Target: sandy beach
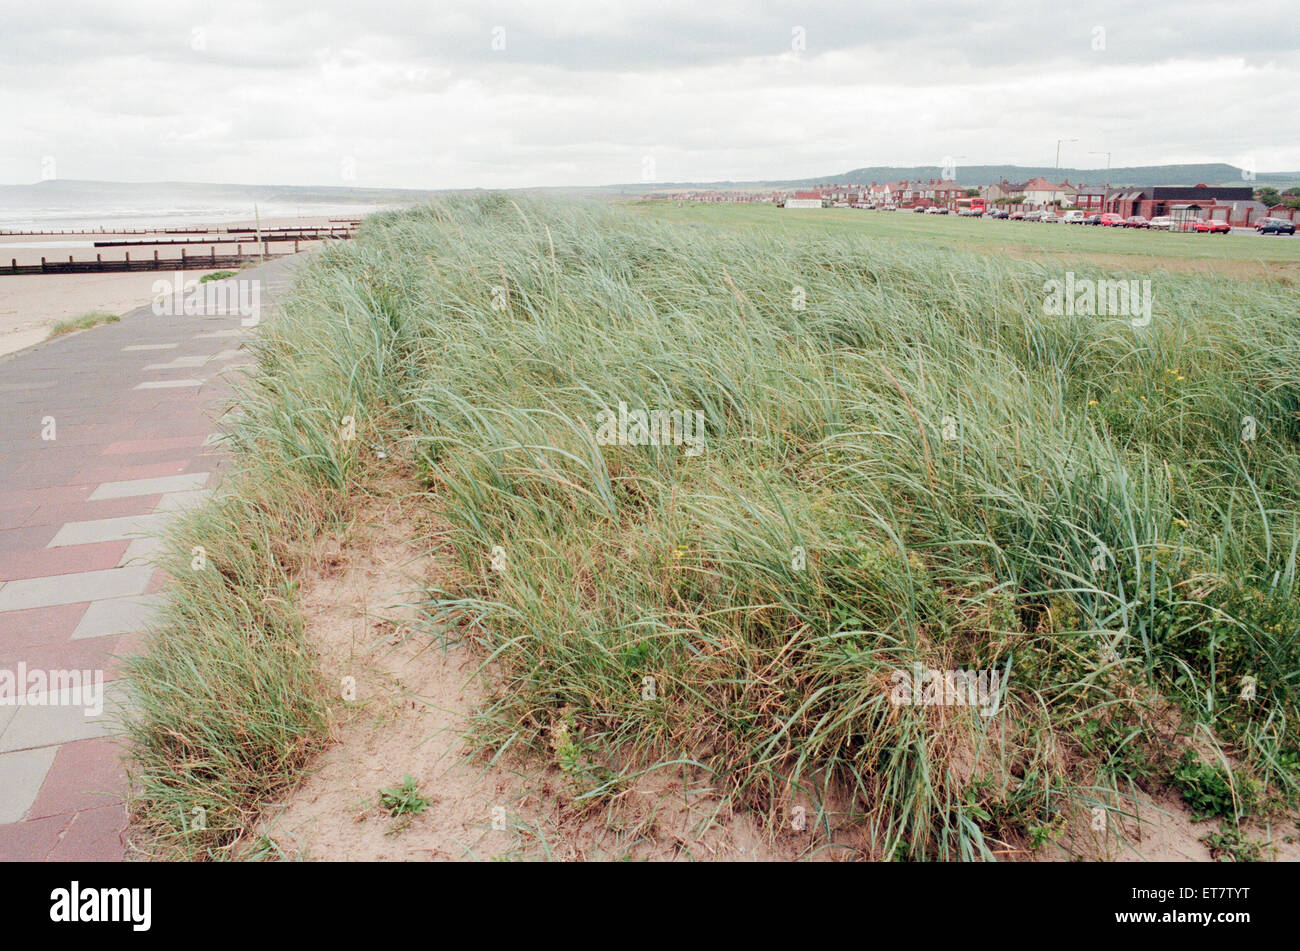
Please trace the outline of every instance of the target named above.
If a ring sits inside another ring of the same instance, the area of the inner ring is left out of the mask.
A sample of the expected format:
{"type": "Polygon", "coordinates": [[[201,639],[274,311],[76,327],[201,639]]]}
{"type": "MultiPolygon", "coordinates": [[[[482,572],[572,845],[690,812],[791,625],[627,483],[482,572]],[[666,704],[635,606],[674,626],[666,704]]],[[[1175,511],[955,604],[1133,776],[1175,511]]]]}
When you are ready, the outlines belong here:
{"type": "MultiPolygon", "coordinates": [[[[178,271],[186,282],[214,272],[211,268],[194,267],[194,260],[215,250],[218,255],[236,254],[236,244],[202,244],[203,237],[229,237],[214,231],[203,234],[166,234],[160,231],[116,236],[110,231],[82,234],[0,235],[0,266],[36,264],[44,257],[50,261],[93,260],[98,253],[106,261],[121,261],[129,251],[133,259],[151,257],[156,249],[161,259],[176,259],[178,267],[173,270],[92,274],[0,275],[0,356],[21,350],[45,340],[55,323],[91,312],[105,312],[120,315],[152,301],[154,283],[161,279],[172,280],[178,271]],[[143,242],[129,247],[93,247],[95,240],[120,240],[143,242]],[[196,244],[147,244],[151,238],[159,241],[198,240],[196,244]],[[182,246],[190,260],[185,271],[179,268],[182,246]]],[[[320,217],[262,219],[262,228],[329,227],[329,219],[320,217]]],[[[253,226],[251,219],[209,223],[205,228],[227,228],[253,226]]],[[[270,242],[269,254],[292,253],[293,242],[270,242]]],[[[310,249],[320,242],[301,241],[298,250],[310,249]]],[[[256,244],[244,243],[243,253],[254,253],[256,244]]]]}

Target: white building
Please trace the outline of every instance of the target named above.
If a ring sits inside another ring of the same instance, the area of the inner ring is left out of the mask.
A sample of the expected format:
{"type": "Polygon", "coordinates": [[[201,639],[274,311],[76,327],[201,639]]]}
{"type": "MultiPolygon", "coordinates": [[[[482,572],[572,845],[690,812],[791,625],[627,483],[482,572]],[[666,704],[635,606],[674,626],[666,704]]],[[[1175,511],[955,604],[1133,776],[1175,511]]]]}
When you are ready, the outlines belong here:
{"type": "Polygon", "coordinates": [[[1060,184],[1054,184],[1041,177],[1031,179],[1025,184],[1023,192],[1025,201],[1031,204],[1043,205],[1058,201],[1068,205],[1073,203],[1076,189],[1067,182],[1060,184]]]}

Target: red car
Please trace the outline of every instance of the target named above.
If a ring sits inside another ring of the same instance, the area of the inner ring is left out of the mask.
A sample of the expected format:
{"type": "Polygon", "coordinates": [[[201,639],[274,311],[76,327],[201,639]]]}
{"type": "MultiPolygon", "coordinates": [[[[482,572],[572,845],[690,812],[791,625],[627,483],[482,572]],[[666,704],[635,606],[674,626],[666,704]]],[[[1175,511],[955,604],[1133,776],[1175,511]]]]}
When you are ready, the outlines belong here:
{"type": "Polygon", "coordinates": [[[1227,222],[1218,220],[1203,219],[1199,219],[1193,222],[1193,226],[1196,232],[1201,233],[1217,233],[1226,234],[1230,233],[1231,229],[1227,222]]]}
{"type": "Polygon", "coordinates": [[[1150,224],[1149,220],[1143,216],[1139,215],[1135,215],[1125,219],[1122,223],[1123,227],[1130,228],[1149,228],[1150,224]]]}
{"type": "Polygon", "coordinates": [[[1108,227],[1123,226],[1125,219],[1120,215],[1113,213],[1107,213],[1102,215],[1099,224],[1108,227]]]}

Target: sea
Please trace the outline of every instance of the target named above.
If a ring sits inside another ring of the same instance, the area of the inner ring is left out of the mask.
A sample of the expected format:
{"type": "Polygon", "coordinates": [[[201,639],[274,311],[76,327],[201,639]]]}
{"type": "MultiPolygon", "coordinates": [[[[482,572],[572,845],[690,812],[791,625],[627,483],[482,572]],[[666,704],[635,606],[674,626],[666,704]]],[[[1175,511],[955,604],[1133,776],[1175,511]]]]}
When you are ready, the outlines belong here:
{"type": "Polygon", "coordinates": [[[199,185],[180,183],[142,184],[54,181],[28,185],[0,185],[0,232],[156,228],[260,219],[315,217],[359,217],[381,210],[413,204],[414,197],[381,192],[368,196],[363,189],[321,189],[265,186],[199,185]]]}

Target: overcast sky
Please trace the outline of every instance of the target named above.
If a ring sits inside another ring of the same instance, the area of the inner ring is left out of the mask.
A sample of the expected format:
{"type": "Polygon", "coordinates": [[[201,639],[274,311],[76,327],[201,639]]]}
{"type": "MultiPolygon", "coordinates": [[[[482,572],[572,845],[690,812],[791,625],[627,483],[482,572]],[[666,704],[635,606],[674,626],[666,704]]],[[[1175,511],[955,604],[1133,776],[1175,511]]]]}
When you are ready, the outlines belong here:
{"type": "Polygon", "coordinates": [[[651,3],[473,0],[269,2],[197,0],[30,3],[0,0],[0,183],[36,182],[45,166],[62,178],[454,188],[811,177],[868,165],[991,164],[1053,165],[1059,137],[1062,166],[1104,167],[1107,150],[1114,166],[1221,161],[1268,171],[1300,170],[1300,31],[1295,0],[1088,2],[985,0],[767,3],[732,0],[655,0],[651,3]]]}

